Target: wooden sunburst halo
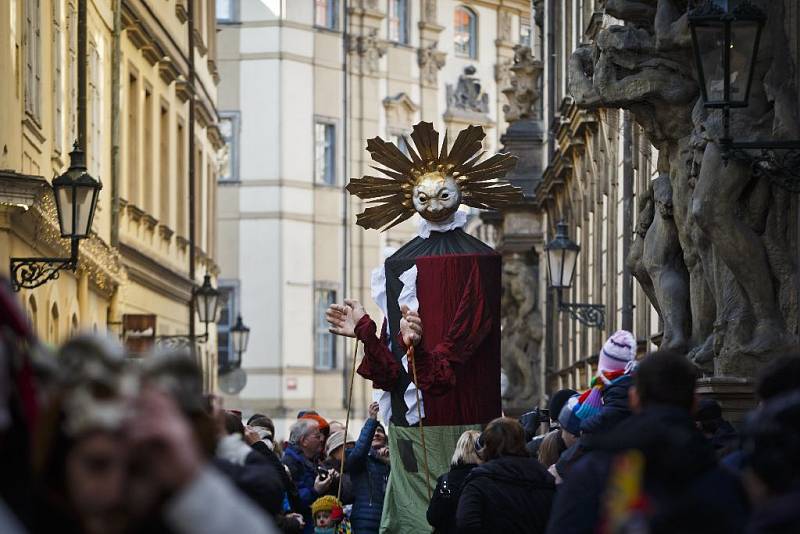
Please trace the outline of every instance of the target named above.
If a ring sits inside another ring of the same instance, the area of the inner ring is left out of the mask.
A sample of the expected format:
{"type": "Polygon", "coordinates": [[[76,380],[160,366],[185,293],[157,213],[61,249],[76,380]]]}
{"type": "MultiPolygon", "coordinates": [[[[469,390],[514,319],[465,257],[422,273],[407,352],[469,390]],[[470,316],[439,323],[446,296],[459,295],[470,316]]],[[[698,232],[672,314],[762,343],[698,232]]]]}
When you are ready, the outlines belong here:
{"type": "Polygon", "coordinates": [[[376,137],[368,140],[367,147],[373,161],[381,165],[372,167],[388,177],[366,176],[351,179],[346,188],[348,192],[368,202],[370,206],[357,216],[357,224],[366,229],[386,230],[408,219],[416,212],[412,199],[414,188],[423,177],[438,174],[442,177],[453,176],[460,190],[462,204],[481,209],[498,209],[523,200],[523,195],[520,189],[502,178],[516,166],[517,157],[500,152],[481,162],[483,154],[481,141],[486,136],[482,127],[472,125],[460,131],[449,152],[446,132],[440,149],[439,144],[439,134],[428,121],[414,125],[411,137],[417,150],[406,139],[407,157],[395,144],[376,137]]]}

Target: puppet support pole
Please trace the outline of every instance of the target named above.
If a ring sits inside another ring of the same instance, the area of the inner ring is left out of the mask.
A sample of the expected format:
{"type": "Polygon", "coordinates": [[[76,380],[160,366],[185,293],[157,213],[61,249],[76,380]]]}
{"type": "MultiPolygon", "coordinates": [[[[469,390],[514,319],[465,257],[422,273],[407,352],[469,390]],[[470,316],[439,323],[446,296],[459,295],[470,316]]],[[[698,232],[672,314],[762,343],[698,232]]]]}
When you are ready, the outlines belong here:
{"type": "Polygon", "coordinates": [[[348,432],[352,402],[353,386],[357,361],[358,345],[358,339],[356,338],[354,343],[353,352],[353,359],[350,379],[346,417],[344,434],[345,444],[344,442],[340,466],[340,476],[337,494],[337,499],[341,500],[341,494],[343,483],[344,468],[346,455],[346,443],[348,432]]]}
{"type": "Polygon", "coordinates": [[[418,384],[415,360],[414,347],[413,343],[408,349],[409,360],[411,365],[414,382],[416,386],[415,388],[417,409],[421,442],[422,447],[428,500],[431,500],[431,495],[430,476],[428,458],[425,438],[421,404],[420,392],[418,384]]]}

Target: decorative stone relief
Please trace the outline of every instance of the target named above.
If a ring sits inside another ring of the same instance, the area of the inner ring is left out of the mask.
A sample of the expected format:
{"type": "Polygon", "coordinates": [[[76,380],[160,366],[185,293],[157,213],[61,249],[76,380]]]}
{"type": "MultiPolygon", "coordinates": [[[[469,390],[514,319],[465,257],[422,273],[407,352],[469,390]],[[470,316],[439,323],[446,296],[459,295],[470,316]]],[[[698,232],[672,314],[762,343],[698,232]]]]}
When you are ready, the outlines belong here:
{"type": "Polygon", "coordinates": [[[530,48],[526,46],[518,45],[514,49],[514,56],[513,63],[510,67],[510,77],[509,84],[503,86],[502,92],[506,95],[508,102],[503,108],[505,115],[506,121],[511,122],[518,120],[530,119],[539,120],[540,80],[543,70],[543,64],[534,58],[530,48]]]}
{"type": "Polygon", "coordinates": [[[402,92],[394,96],[384,98],[383,103],[386,113],[386,120],[389,127],[395,129],[404,130],[415,121],[414,115],[419,108],[406,93],[402,92]]]}
{"type": "Polygon", "coordinates": [[[510,11],[503,10],[499,12],[498,25],[498,33],[497,38],[502,41],[513,41],[512,36],[513,16],[510,11]]]}
{"type": "Polygon", "coordinates": [[[423,21],[428,23],[435,24],[437,21],[437,4],[436,0],[423,0],[423,8],[422,13],[423,17],[423,21]]]}
{"type": "Polygon", "coordinates": [[[426,47],[419,48],[417,52],[417,60],[420,71],[420,76],[424,83],[435,86],[438,82],[438,71],[445,65],[446,53],[442,51],[437,50],[438,43],[435,42],[426,47]]]}
{"type": "Polygon", "coordinates": [[[511,86],[511,67],[514,61],[513,58],[501,58],[498,63],[495,64],[494,71],[495,80],[497,83],[498,88],[503,88],[511,86]]]}
{"type": "Polygon", "coordinates": [[[483,92],[480,80],[475,74],[476,70],[474,66],[467,66],[459,77],[455,86],[447,83],[446,90],[448,112],[464,112],[480,114],[488,114],[489,108],[489,97],[487,93],[483,92]]]}
{"type": "Polygon", "coordinates": [[[360,60],[359,67],[362,74],[373,74],[379,71],[380,65],[380,58],[385,55],[388,49],[386,42],[378,38],[378,30],[374,28],[365,35],[351,36],[348,45],[348,52],[359,56],[360,60]]]}

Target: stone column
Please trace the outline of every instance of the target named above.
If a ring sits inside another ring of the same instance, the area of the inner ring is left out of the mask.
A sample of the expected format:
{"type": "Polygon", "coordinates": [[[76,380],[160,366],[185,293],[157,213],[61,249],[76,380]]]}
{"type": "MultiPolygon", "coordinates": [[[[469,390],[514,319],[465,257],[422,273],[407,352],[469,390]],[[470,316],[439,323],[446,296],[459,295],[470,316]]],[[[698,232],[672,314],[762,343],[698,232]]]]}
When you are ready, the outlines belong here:
{"type": "Polygon", "coordinates": [[[532,57],[530,48],[519,46],[513,48],[513,61],[509,67],[509,83],[502,91],[508,102],[502,109],[509,126],[500,139],[504,150],[519,157],[517,165],[506,177],[512,184],[521,188],[525,196],[524,201],[504,211],[498,221],[499,230],[498,249],[503,254],[503,293],[501,302],[503,327],[502,348],[502,367],[508,383],[504,394],[504,410],[509,414],[518,415],[540,404],[544,393],[544,368],[542,357],[544,322],[542,313],[544,289],[539,283],[540,277],[539,259],[543,257],[543,233],[542,213],[534,206],[533,197],[543,171],[544,136],[538,111],[539,81],[542,71],[541,63],[532,57]]]}

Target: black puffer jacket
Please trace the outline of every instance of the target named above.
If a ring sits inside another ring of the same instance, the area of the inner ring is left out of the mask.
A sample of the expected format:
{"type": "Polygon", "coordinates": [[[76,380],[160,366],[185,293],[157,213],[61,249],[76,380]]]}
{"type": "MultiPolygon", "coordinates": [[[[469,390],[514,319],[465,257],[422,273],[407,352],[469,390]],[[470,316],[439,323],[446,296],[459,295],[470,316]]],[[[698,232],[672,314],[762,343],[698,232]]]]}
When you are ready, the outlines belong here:
{"type": "Polygon", "coordinates": [[[534,458],[507,456],[493,460],[474,469],[467,478],[459,502],[456,518],[458,533],[495,533],[510,534],[521,533],[532,534],[543,533],[547,524],[555,490],[553,477],[534,458]]]}
{"type": "Polygon", "coordinates": [[[460,464],[452,467],[450,471],[439,477],[427,511],[427,520],[437,534],[445,534],[456,533],[456,514],[460,498],[466,478],[478,464],[460,464]]]}

